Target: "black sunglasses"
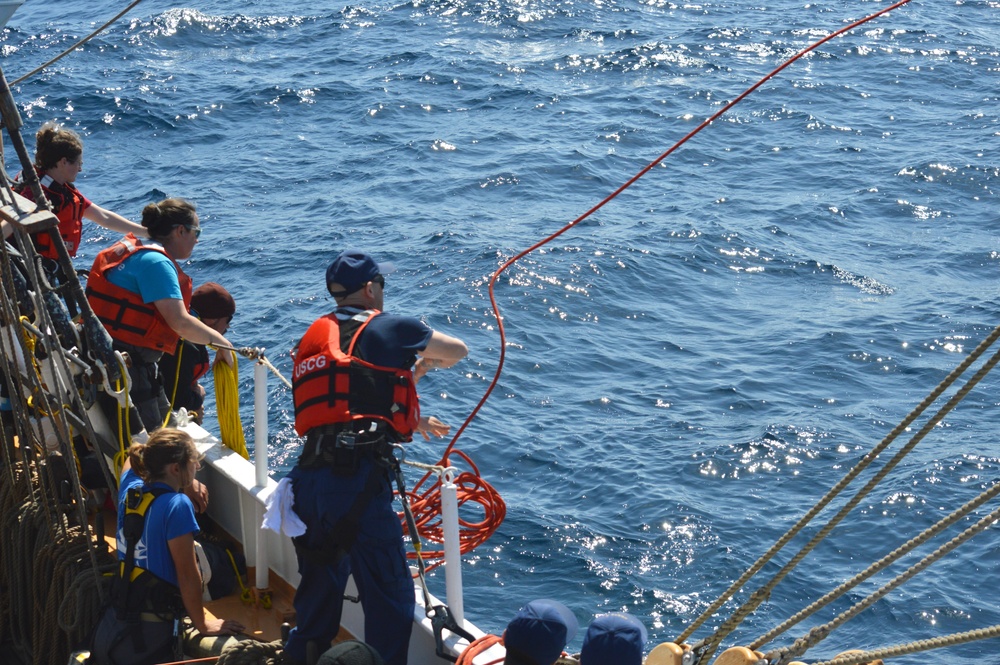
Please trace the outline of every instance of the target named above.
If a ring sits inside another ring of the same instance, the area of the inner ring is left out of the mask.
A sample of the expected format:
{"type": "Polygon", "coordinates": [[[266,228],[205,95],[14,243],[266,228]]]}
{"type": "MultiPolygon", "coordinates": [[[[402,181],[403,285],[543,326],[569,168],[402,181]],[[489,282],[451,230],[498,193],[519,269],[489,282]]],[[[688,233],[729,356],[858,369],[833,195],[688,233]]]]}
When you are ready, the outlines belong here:
{"type": "Polygon", "coordinates": [[[196,226],[185,224],[175,224],[172,228],[182,227],[191,232],[195,234],[196,241],[200,237],[201,233],[201,229],[200,225],[196,226]]]}
{"type": "Polygon", "coordinates": [[[378,274],[370,281],[377,284],[384,289],[385,282],[385,278],[382,274],[378,274]]]}

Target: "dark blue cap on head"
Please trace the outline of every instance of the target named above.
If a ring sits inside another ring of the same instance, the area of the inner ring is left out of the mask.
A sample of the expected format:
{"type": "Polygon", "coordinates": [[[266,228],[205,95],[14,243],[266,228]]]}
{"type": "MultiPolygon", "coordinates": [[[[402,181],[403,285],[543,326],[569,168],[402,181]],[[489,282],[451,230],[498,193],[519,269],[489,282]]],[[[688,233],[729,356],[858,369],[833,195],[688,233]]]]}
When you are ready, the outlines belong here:
{"type": "Polygon", "coordinates": [[[506,651],[504,665],[552,665],[561,655],[566,645],[576,634],[578,627],[577,619],[565,605],[553,600],[541,599],[530,602],[521,609],[508,625],[503,638],[506,651]]]}
{"type": "Polygon", "coordinates": [[[585,635],[580,654],[580,665],[643,665],[643,652],[647,638],[646,629],[638,619],[626,613],[612,613],[596,617],[589,626],[585,635]]]}
{"type": "Polygon", "coordinates": [[[377,263],[368,253],[354,250],[347,250],[338,255],[327,269],[326,276],[327,288],[333,297],[343,297],[358,290],[380,274],[384,275],[392,272],[396,269],[392,263],[377,263]]]}

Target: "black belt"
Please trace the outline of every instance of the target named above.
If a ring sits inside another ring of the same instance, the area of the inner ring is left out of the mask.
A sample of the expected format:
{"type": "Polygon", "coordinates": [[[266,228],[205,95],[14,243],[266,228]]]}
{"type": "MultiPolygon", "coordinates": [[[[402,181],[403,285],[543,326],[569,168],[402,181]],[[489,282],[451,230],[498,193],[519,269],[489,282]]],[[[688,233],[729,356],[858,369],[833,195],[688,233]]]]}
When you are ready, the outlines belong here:
{"type": "Polygon", "coordinates": [[[154,623],[169,622],[173,622],[176,617],[172,614],[166,615],[149,612],[141,612],[138,617],[140,621],[154,623]]]}
{"type": "Polygon", "coordinates": [[[388,439],[385,425],[373,431],[369,429],[357,431],[358,425],[353,422],[314,427],[306,434],[306,443],[300,455],[298,465],[307,468],[315,468],[321,466],[332,466],[336,472],[349,475],[357,469],[358,462],[363,458],[383,459],[391,455],[392,447],[388,439]]]}
{"type": "Polygon", "coordinates": [[[337,441],[338,437],[344,434],[343,441],[348,441],[352,438],[355,446],[361,446],[374,444],[387,438],[387,426],[383,423],[377,421],[363,420],[346,423],[339,423],[314,427],[307,432],[306,437],[307,443],[314,445],[318,442],[337,441]]]}
{"type": "Polygon", "coordinates": [[[154,365],[158,363],[162,357],[164,352],[134,345],[123,342],[117,340],[113,340],[113,349],[126,352],[137,365],[154,365]]]}

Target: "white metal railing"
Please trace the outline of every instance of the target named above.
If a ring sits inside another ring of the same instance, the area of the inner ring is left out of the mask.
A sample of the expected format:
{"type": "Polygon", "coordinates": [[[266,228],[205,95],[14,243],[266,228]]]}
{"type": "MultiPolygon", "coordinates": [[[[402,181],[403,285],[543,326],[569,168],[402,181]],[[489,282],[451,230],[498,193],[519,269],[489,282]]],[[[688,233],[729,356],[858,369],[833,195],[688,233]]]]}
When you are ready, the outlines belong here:
{"type": "MultiPolygon", "coordinates": [[[[263,488],[267,486],[268,478],[268,447],[267,366],[259,359],[254,366],[254,424],[255,428],[254,447],[254,454],[256,487],[263,488]]],[[[259,529],[256,540],[256,557],[255,582],[258,589],[269,589],[269,560],[267,554],[265,530],[259,529]]],[[[264,505],[256,503],[256,524],[261,524],[264,512],[264,505]]]]}

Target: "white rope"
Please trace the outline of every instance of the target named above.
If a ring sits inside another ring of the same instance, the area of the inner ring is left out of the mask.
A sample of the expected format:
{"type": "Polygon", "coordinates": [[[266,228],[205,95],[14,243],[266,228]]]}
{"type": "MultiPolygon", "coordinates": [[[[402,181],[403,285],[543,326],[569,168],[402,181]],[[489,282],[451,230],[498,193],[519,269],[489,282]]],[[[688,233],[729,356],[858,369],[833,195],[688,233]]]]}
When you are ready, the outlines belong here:
{"type": "Polygon", "coordinates": [[[265,348],[261,347],[235,347],[219,344],[210,344],[209,346],[214,349],[224,349],[232,351],[249,359],[254,360],[266,366],[274,374],[280,379],[287,388],[292,389],[292,383],[285,377],[281,373],[265,356],[265,348]]]}

